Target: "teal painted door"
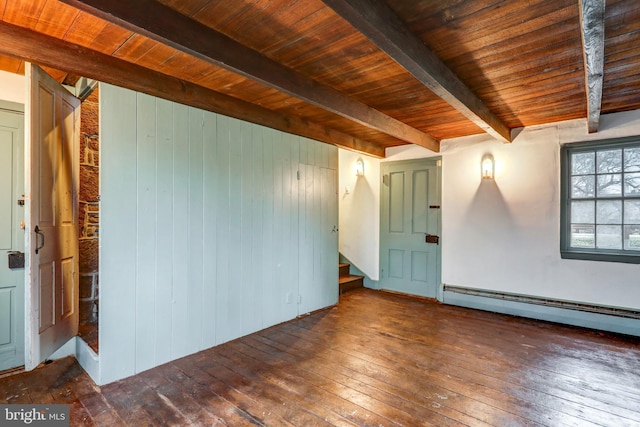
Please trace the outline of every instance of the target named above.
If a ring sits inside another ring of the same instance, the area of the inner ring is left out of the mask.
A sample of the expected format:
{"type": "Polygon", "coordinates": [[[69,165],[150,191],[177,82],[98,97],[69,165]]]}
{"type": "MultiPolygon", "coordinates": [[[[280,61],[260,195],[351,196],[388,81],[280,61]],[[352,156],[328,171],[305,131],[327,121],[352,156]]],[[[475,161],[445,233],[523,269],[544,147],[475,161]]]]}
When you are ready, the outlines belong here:
{"type": "Polygon", "coordinates": [[[298,315],[305,314],[336,303],[338,299],[338,271],[335,267],[338,263],[338,219],[336,170],[315,165],[308,165],[300,164],[301,186],[299,221],[300,229],[300,251],[298,256],[299,272],[299,298],[298,315]]]}
{"type": "Polygon", "coordinates": [[[433,298],[437,297],[440,280],[440,243],[427,243],[427,235],[440,237],[440,160],[424,159],[424,160],[382,163],[381,214],[381,252],[380,256],[381,264],[380,287],[384,289],[433,298]]]}
{"type": "Polygon", "coordinates": [[[24,117],[22,113],[0,109],[0,371],[24,365],[24,268],[9,269],[7,257],[7,252],[14,251],[24,252],[24,233],[20,225],[24,218],[24,207],[18,204],[18,200],[23,198],[24,166],[24,150],[23,139],[24,117]]]}

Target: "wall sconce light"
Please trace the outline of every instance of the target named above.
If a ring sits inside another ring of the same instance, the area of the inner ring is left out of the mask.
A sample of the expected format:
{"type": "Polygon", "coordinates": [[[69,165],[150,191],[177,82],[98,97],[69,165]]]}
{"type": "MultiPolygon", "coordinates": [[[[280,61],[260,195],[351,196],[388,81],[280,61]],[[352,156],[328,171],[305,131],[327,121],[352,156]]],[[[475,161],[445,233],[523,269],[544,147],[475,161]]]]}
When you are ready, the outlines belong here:
{"type": "Polygon", "coordinates": [[[481,169],[482,179],[489,179],[494,180],[495,164],[494,159],[491,154],[487,154],[483,156],[481,163],[481,169]]]}
{"type": "Polygon", "coordinates": [[[365,176],[364,175],[364,163],[362,159],[360,158],[356,160],[355,168],[356,176],[361,177],[365,176]]]}

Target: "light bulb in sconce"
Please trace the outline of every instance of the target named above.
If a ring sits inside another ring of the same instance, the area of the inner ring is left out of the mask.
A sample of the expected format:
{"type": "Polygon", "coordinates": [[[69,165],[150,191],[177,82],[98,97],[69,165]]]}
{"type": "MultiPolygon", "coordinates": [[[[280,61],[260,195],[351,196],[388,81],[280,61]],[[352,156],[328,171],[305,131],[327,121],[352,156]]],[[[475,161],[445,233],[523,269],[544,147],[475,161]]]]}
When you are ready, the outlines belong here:
{"type": "Polygon", "coordinates": [[[361,177],[365,176],[364,175],[364,163],[362,159],[360,158],[356,160],[355,167],[355,172],[356,176],[361,177]]]}
{"type": "Polygon", "coordinates": [[[483,180],[487,179],[492,180],[494,179],[495,169],[495,164],[493,156],[491,154],[487,154],[483,156],[481,163],[481,175],[483,180]]]}

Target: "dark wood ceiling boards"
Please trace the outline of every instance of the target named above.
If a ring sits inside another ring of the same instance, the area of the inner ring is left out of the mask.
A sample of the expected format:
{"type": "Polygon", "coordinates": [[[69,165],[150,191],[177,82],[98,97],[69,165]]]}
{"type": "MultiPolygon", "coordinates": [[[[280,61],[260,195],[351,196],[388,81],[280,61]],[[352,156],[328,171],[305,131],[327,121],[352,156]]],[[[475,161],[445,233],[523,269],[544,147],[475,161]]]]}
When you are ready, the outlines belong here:
{"type": "Polygon", "coordinates": [[[583,63],[579,24],[579,12],[577,0],[535,0],[525,2],[521,1],[411,2],[391,1],[391,5],[409,23],[410,27],[491,109],[511,127],[516,127],[584,117],[585,102],[583,90],[583,63]],[[532,110],[532,100],[537,105],[545,105],[549,110],[532,110]]]}
{"type": "Polygon", "coordinates": [[[640,3],[636,1],[622,0],[609,0],[606,5],[605,16],[605,68],[603,88],[602,111],[604,113],[640,109],[640,3]]]}
{"type": "MultiPolygon", "coordinates": [[[[43,43],[56,39],[69,43],[56,48],[73,50],[75,45],[124,62],[103,61],[107,64],[132,64],[151,73],[143,75],[170,88],[146,88],[157,95],[188,103],[197,98],[199,108],[207,108],[206,98],[213,99],[207,109],[306,136],[381,156],[384,148],[407,143],[402,132],[395,134],[379,124],[389,120],[438,140],[480,133],[484,130],[454,107],[456,102],[446,101],[434,93],[369,38],[319,0],[160,0],[148,3],[149,7],[165,6],[229,38],[306,81],[307,86],[328,89],[336,99],[345,99],[338,110],[324,103],[309,102],[308,93],[292,92],[249,75],[219,67],[211,58],[191,52],[192,45],[158,42],[157,33],[149,34],[110,18],[100,19],[87,7],[75,8],[65,3],[89,3],[95,0],[0,0],[0,32],[10,40],[14,25],[48,37],[43,43]],[[350,105],[362,105],[381,114],[375,121],[357,114],[350,105]],[[190,94],[180,93],[180,84],[190,89],[190,94]]],[[[580,2],[597,0],[387,0],[388,7],[405,23],[410,35],[424,44],[498,120],[510,128],[588,117],[584,62],[580,20],[580,2]]],[[[604,71],[601,113],[640,109],[640,4],[635,0],[608,0],[605,11],[604,71]]],[[[73,81],[81,70],[98,74],[96,66],[57,61],[54,57],[0,45],[0,70],[23,73],[25,57],[42,64],[60,81],[73,81]]],[[[133,10],[147,0],[133,0],[127,3],[133,10]]],[[[141,91],[147,85],[119,83],[141,91]]],[[[345,4],[355,0],[334,0],[345,4]]],[[[109,79],[109,68],[102,73],[109,79]]],[[[97,1],[109,7],[109,1],[97,1]]]]}

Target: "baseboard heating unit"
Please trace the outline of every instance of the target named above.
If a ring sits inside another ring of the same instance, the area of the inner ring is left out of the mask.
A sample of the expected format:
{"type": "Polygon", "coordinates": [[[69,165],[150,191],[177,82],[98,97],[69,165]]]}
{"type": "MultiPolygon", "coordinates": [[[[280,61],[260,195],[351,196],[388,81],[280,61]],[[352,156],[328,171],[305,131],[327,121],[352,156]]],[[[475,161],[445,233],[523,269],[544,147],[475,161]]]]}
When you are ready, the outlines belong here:
{"type": "Polygon", "coordinates": [[[443,285],[443,303],[448,304],[549,321],[626,334],[640,336],[640,310],[587,303],[577,302],[488,290],[449,285],[443,285]]]}

